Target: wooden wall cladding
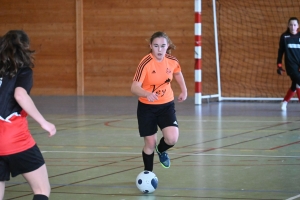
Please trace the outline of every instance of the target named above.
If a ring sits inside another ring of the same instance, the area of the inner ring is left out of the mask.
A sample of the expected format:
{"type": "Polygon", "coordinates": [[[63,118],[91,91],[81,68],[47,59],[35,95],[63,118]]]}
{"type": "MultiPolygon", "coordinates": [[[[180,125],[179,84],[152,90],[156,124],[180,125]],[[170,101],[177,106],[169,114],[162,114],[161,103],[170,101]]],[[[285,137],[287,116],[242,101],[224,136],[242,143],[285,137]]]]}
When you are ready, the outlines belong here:
{"type": "MultiPolygon", "coordinates": [[[[194,0],[188,0],[50,0],[23,0],[1,0],[0,13],[0,34],[4,34],[11,29],[24,29],[31,38],[32,49],[36,50],[36,54],[33,95],[94,95],[117,96],[131,96],[130,87],[136,69],[143,56],[149,52],[149,47],[146,40],[156,31],[165,31],[177,47],[172,53],[180,61],[190,97],[194,95],[194,0]]],[[[275,71],[279,35],[286,29],[286,22],[291,15],[297,17],[300,5],[299,1],[285,0],[272,1],[262,0],[249,1],[217,0],[220,58],[221,66],[222,96],[261,97],[281,97],[289,86],[285,82],[290,82],[287,76],[277,77],[275,71]]],[[[202,0],[202,95],[217,94],[217,84],[212,4],[212,0],[202,0]]],[[[179,94],[179,88],[174,81],[173,86],[175,94],[179,94]]]]}
{"type": "MultiPolygon", "coordinates": [[[[92,95],[131,95],[130,88],[135,71],[140,61],[149,51],[149,46],[147,40],[155,31],[165,31],[177,47],[177,49],[171,53],[178,58],[182,66],[184,75],[189,79],[194,70],[194,10],[194,1],[171,0],[173,1],[149,0],[142,1],[138,0],[125,0],[121,1],[103,0],[101,1],[84,1],[83,7],[84,13],[84,55],[85,77],[85,95],[92,95]]],[[[194,85],[194,80],[188,80],[188,86],[191,92],[194,85]]],[[[178,89],[175,83],[173,83],[174,90],[178,89]]]]}
{"type": "MultiPolygon", "coordinates": [[[[194,1],[190,0],[115,0],[50,0],[28,0],[24,1],[12,0],[2,0],[0,10],[0,34],[4,34],[11,29],[24,29],[30,37],[32,49],[36,50],[36,57],[34,73],[34,87],[32,91],[32,95],[74,95],[78,93],[77,83],[78,58],[76,53],[78,42],[76,38],[77,17],[76,2],[81,1],[82,5],[83,63],[84,68],[83,85],[84,95],[131,96],[130,87],[135,71],[142,57],[150,51],[146,40],[156,31],[165,31],[177,47],[172,53],[180,61],[190,96],[194,94],[194,1]]],[[[175,81],[172,86],[177,94],[179,89],[175,81]]],[[[204,3],[203,9],[211,9],[210,5],[204,3]]],[[[212,65],[215,63],[207,61],[203,63],[212,65]]],[[[212,32],[207,34],[213,37],[212,32]]],[[[214,51],[213,45],[210,50],[214,51]]],[[[203,52],[204,56],[209,54],[203,52]]]]}
{"type": "Polygon", "coordinates": [[[31,48],[36,51],[35,59],[34,78],[34,86],[31,94],[40,95],[72,95],[76,94],[76,74],[75,39],[75,4],[74,0],[64,0],[63,3],[59,0],[41,0],[37,1],[31,0],[24,1],[12,0],[1,0],[0,13],[0,34],[5,34],[8,30],[15,29],[22,29],[29,35],[31,42],[31,48]]]}

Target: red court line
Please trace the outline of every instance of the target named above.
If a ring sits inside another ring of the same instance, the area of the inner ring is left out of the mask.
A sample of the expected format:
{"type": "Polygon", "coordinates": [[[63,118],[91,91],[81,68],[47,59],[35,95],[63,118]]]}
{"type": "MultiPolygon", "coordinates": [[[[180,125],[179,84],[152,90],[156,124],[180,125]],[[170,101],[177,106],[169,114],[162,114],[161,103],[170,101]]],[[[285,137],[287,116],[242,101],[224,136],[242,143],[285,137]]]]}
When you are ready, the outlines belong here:
{"type": "Polygon", "coordinates": [[[281,148],[295,144],[296,144],[300,143],[300,141],[296,141],[296,142],[291,143],[279,146],[271,148],[268,150],[272,150],[281,148]]]}
{"type": "MultiPolygon", "coordinates": [[[[286,123],[281,123],[272,125],[270,126],[259,128],[257,129],[244,132],[222,137],[209,140],[197,143],[184,146],[180,147],[177,147],[177,149],[182,149],[184,148],[193,146],[206,143],[211,142],[217,141],[220,140],[234,137],[247,134],[250,133],[252,133],[258,131],[267,129],[272,128],[286,124],[290,124],[292,122],[284,122],[286,123]]],[[[232,146],[233,145],[228,145],[228,146],[232,146]]],[[[286,132],[282,132],[280,133],[284,133],[286,132]]],[[[227,147],[227,146],[223,146],[226,147],[227,147]]]]}
{"type": "MultiPolygon", "coordinates": [[[[104,122],[104,125],[109,127],[120,128],[127,128],[129,127],[124,127],[111,125],[112,123],[124,121],[130,119],[137,119],[132,117],[126,117],[128,118],[113,120],[104,122]]],[[[130,127],[133,128],[135,127],[130,127]]]]}

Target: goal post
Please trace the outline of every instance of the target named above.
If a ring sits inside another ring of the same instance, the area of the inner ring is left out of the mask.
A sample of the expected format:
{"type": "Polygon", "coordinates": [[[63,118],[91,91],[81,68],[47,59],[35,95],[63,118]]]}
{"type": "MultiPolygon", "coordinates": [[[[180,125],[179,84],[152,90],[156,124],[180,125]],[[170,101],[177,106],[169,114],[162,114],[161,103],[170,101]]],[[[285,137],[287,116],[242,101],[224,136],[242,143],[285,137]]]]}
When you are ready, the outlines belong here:
{"type": "Polygon", "coordinates": [[[218,94],[202,95],[202,36],[202,25],[201,27],[202,20],[201,16],[202,8],[201,3],[202,5],[202,0],[195,0],[195,103],[196,105],[201,104],[202,104],[202,99],[218,98],[219,101],[221,101],[221,93],[220,76],[219,63],[218,46],[217,25],[216,19],[215,14],[216,16],[215,0],[213,0],[214,26],[215,34],[215,42],[217,70],[218,94]]]}
{"type": "MultiPolygon", "coordinates": [[[[213,36],[209,36],[210,40],[214,39],[215,52],[211,52],[215,57],[216,78],[210,78],[205,76],[206,80],[201,84],[200,102],[198,99],[200,95],[195,95],[195,104],[201,104],[203,99],[218,98],[218,101],[281,101],[292,83],[287,75],[280,76],[276,74],[276,65],[279,37],[287,29],[287,22],[290,17],[300,17],[299,11],[300,1],[286,0],[264,0],[246,1],[224,0],[211,0],[213,19],[213,36]],[[209,92],[209,84],[205,83],[210,81],[217,81],[217,94],[209,92]]],[[[195,13],[197,7],[201,4],[201,0],[195,0],[195,13]]],[[[205,73],[206,65],[200,68],[201,73],[205,73]]],[[[195,55],[198,53],[195,45],[195,55]]],[[[203,64],[205,60],[200,57],[203,64]]],[[[292,98],[292,100],[298,100],[298,98],[292,98]]],[[[197,27],[195,24],[195,33],[197,27]]],[[[195,71],[195,77],[198,77],[195,71]]],[[[197,82],[195,78],[195,85],[197,82]]],[[[203,24],[207,22],[203,21],[203,24]]]]}

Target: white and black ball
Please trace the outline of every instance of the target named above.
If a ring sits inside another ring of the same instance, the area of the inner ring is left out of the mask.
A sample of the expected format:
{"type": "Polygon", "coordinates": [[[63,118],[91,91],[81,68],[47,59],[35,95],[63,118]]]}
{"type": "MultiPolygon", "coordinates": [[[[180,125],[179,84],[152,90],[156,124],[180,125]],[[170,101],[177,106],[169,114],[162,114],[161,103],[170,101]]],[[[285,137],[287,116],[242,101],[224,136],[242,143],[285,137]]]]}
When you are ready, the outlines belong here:
{"type": "Polygon", "coordinates": [[[158,179],[156,175],[153,172],[149,171],[141,171],[143,172],[139,173],[136,179],[136,185],[139,190],[143,193],[151,193],[155,191],[158,185],[158,179]]]}

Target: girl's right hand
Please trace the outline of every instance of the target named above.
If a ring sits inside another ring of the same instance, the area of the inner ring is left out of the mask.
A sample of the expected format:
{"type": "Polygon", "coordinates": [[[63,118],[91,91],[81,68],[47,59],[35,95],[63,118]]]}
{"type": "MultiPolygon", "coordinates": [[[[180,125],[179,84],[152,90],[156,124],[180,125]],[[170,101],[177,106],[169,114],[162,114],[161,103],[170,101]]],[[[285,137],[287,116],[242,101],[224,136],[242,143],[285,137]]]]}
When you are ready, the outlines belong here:
{"type": "Polygon", "coordinates": [[[156,94],[157,93],[152,93],[148,92],[150,93],[146,95],[148,96],[146,96],[148,100],[148,101],[153,102],[157,100],[158,100],[158,98],[156,94]]]}

